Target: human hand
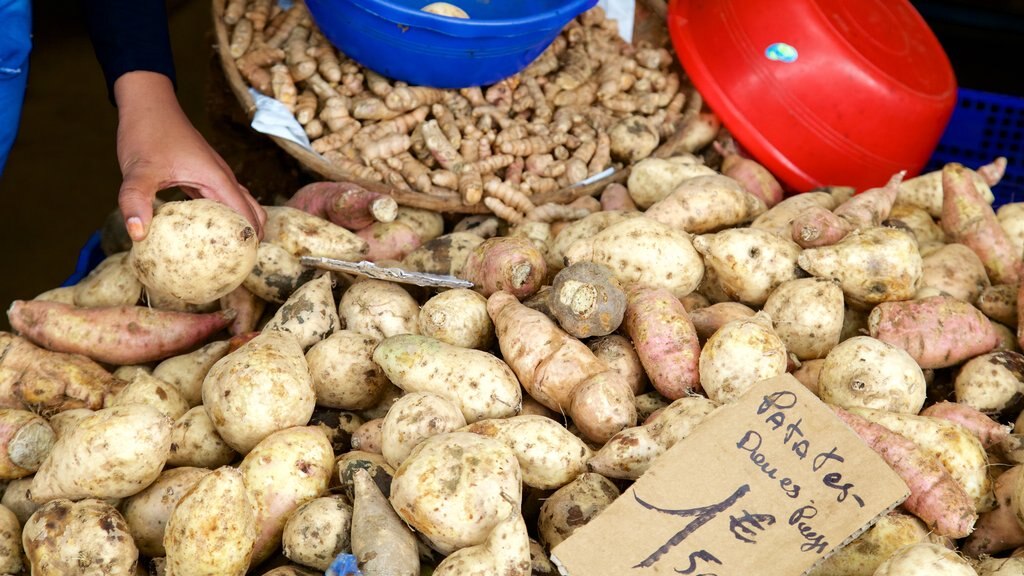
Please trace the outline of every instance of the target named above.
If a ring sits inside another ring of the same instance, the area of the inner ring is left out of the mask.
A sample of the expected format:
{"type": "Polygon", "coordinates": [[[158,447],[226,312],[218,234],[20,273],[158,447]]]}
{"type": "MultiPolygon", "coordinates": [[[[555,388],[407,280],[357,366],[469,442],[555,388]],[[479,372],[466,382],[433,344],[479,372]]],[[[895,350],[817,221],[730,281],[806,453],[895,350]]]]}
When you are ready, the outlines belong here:
{"type": "Polygon", "coordinates": [[[230,168],[194,127],[181,109],[169,79],[165,75],[144,71],[135,71],[123,75],[114,83],[114,93],[118,106],[117,156],[123,179],[119,194],[119,205],[129,234],[134,242],[145,238],[153,215],[152,203],[158,191],[177,186],[192,198],[206,198],[218,201],[234,209],[247,219],[262,238],[266,214],[262,207],[236,179],[230,168]]]}

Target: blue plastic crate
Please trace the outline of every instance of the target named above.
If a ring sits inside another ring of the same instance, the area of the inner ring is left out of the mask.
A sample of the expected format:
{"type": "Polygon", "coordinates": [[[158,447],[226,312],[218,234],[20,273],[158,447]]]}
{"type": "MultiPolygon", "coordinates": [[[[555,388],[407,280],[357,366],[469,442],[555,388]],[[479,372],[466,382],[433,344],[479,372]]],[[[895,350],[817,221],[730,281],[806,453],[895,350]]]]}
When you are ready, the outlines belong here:
{"type": "Polygon", "coordinates": [[[75,270],[70,277],[65,280],[62,286],[71,286],[76,284],[80,281],[106,258],[101,246],[101,233],[97,230],[89,238],[79,253],[75,270]]]}
{"type": "Polygon", "coordinates": [[[999,184],[994,187],[995,207],[1008,203],[1024,201],[1024,98],[961,88],[958,93],[958,102],[947,127],[933,155],[926,166],[925,171],[940,169],[947,162],[957,162],[972,168],[988,163],[1000,156],[1007,157],[1007,167],[1005,175],[999,184]]]}

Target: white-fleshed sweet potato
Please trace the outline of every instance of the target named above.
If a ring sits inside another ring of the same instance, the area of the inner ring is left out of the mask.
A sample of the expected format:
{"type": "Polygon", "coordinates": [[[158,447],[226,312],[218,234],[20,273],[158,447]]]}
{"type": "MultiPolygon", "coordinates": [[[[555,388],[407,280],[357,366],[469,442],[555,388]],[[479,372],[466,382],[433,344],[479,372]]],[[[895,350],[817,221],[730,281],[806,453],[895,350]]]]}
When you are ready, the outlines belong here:
{"type": "Polygon", "coordinates": [[[590,238],[606,228],[625,220],[642,216],[641,212],[631,211],[598,211],[568,224],[556,234],[545,257],[548,267],[548,272],[552,275],[565,266],[564,258],[568,249],[577,241],[590,238]]]}
{"type": "Polygon", "coordinates": [[[997,350],[973,358],[964,363],[957,373],[954,383],[956,401],[990,415],[1011,416],[1020,412],[1024,399],[1024,356],[1017,352],[1004,350],[997,350]]]}
{"type": "Polygon", "coordinates": [[[304,267],[300,262],[299,258],[280,245],[268,242],[261,242],[258,247],[256,262],[248,275],[243,281],[242,286],[263,300],[273,303],[283,303],[299,287],[313,278],[318,273],[317,269],[304,267]]]}
{"type": "Polygon", "coordinates": [[[332,292],[332,282],[330,274],[324,274],[318,278],[306,283],[289,296],[288,300],[280,307],[266,325],[263,330],[274,330],[288,332],[295,336],[305,351],[341,327],[332,292]]]}
{"type": "Polygon", "coordinates": [[[418,322],[420,333],[452,345],[483,350],[490,349],[494,342],[494,328],[486,309],[486,298],[476,291],[463,288],[458,288],[441,292],[427,300],[420,309],[418,322]]]}
{"type": "Polygon", "coordinates": [[[153,407],[172,420],[177,420],[189,410],[188,402],[175,387],[145,372],[141,372],[126,386],[110,398],[106,405],[107,407],[137,403],[146,404],[153,407]]]}
{"type": "Polygon", "coordinates": [[[169,358],[161,362],[153,370],[153,376],[174,386],[185,399],[191,408],[200,405],[202,401],[202,385],[207,373],[213,365],[227,354],[230,345],[228,341],[214,341],[190,353],[169,358]]]}
{"type": "Polygon", "coordinates": [[[369,247],[367,243],[352,232],[342,227],[298,209],[284,206],[265,206],[267,214],[263,242],[277,244],[295,257],[307,255],[325,257],[349,261],[359,261],[368,254],[369,247]]]}
{"type": "Polygon", "coordinates": [[[542,542],[552,549],[598,515],[614,501],[620,494],[614,483],[599,474],[588,472],[581,475],[552,494],[541,507],[539,521],[539,535],[542,542]]]}
{"type": "Polygon", "coordinates": [[[351,449],[378,454],[382,454],[382,434],[383,418],[376,418],[367,420],[353,431],[350,440],[351,449]]]}
{"type": "Polygon", "coordinates": [[[851,542],[838,550],[811,571],[808,576],[872,576],[880,565],[902,547],[923,542],[940,543],[938,538],[931,535],[924,523],[912,515],[897,512],[893,512],[879,518],[874,525],[851,542]]]}
{"type": "Polygon", "coordinates": [[[949,243],[923,258],[922,280],[920,285],[921,289],[929,287],[935,288],[950,296],[973,304],[982,293],[991,285],[984,266],[976,253],[966,246],[958,243],[949,243]]]}
{"type": "Polygon", "coordinates": [[[226,443],[241,454],[246,454],[264,438],[279,430],[308,423],[315,407],[316,398],[311,376],[299,341],[291,333],[280,331],[265,331],[220,360],[211,368],[204,381],[202,390],[203,404],[217,431],[226,443]]]}
{"type": "Polygon", "coordinates": [[[978,576],[976,572],[968,561],[960,556],[954,551],[943,545],[927,542],[905,546],[898,550],[877,568],[873,576],[922,576],[926,574],[930,576],[978,576]]]}
{"type": "Polygon", "coordinates": [[[752,306],[762,306],[775,288],[784,282],[797,278],[797,260],[801,253],[800,247],[793,242],[759,229],[751,228],[733,228],[716,233],[693,237],[693,246],[703,256],[706,268],[714,270],[714,275],[718,285],[731,300],[752,306]]]}
{"type": "Polygon", "coordinates": [[[355,471],[353,479],[354,484],[353,513],[351,533],[351,549],[362,571],[367,574],[390,574],[394,576],[417,576],[421,573],[417,538],[400,517],[365,469],[360,468],[355,471]]]}
{"type": "Polygon", "coordinates": [[[174,508],[183,496],[195,486],[202,478],[211,473],[210,469],[189,467],[167,469],[149,486],[141,492],[125,500],[122,505],[122,512],[129,532],[135,544],[143,555],[151,557],[163,557],[166,553],[163,543],[166,524],[174,508]]]}
{"type": "Polygon", "coordinates": [[[701,159],[690,154],[686,154],[665,159],[652,157],[641,160],[632,167],[627,183],[629,195],[638,208],[645,209],[668,196],[681,184],[688,179],[700,176],[714,175],[716,172],[702,163],[701,159]]]}
{"type": "Polygon", "coordinates": [[[822,191],[813,191],[789,196],[754,219],[750,227],[765,230],[786,239],[791,239],[792,222],[798,216],[813,207],[819,207],[831,210],[835,208],[837,204],[836,200],[829,193],[822,191]]]}
{"type": "Polygon", "coordinates": [[[15,513],[0,504],[0,573],[13,575],[21,574],[24,567],[22,541],[22,532],[21,525],[15,513]]]}
{"type": "Polygon", "coordinates": [[[736,181],[726,176],[718,174],[691,177],[675,187],[669,195],[650,206],[644,213],[646,217],[667,225],[672,228],[694,234],[708,233],[749,222],[765,211],[766,206],[763,200],[749,193],[736,181]]]}
{"type": "Polygon", "coordinates": [[[319,497],[301,504],[287,519],[282,536],[282,546],[284,555],[294,562],[325,572],[337,556],[350,550],[350,534],[353,517],[353,508],[340,496],[333,495],[319,497]]]}
{"type": "Polygon", "coordinates": [[[762,310],[752,318],[735,320],[725,325],[708,339],[700,353],[699,368],[701,385],[709,397],[717,403],[724,404],[735,400],[756,382],[786,373],[788,358],[785,345],[773,329],[771,316],[762,310]]]}
{"type": "Polygon", "coordinates": [[[175,422],[171,431],[171,446],[167,462],[167,466],[182,466],[214,469],[229,464],[237,458],[238,454],[221,438],[203,405],[192,408],[175,422]]]}
{"type": "Polygon", "coordinates": [[[30,411],[18,409],[0,409],[0,480],[12,480],[33,474],[40,466],[51,450],[57,438],[56,433],[46,419],[30,411]]]}
{"type": "Polygon", "coordinates": [[[519,464],[514,452],[498,440],[467,432],[452,432],[434,436],[420,443],[396,471],[391,484],[390,502],[400,517],[413,528],[424,536],[433,548],[446,555],[458,549],[483,543],[494,528],[512,513],[519,511],[522,489],[522,479],[519,464]]]}
{"type": "Polygon", "coordinates": [[[434,576],[488,576],[498,574],[505,576],[531,576],[532,566],[528,531],[522,515],[514,509],[508,517],[496,525],[483,543],[457,550],[442,560],[434,572],[434,576]]]}
{"type": "Polygon", "coordinates": [[[372,359],[373,351],[380,342],[379,338],[362,334],[349,330],[339,330],[313,346],[306,354],[306,359],[312,379],[318,405],[349,410],[359,410],[371,407],[378,402],[389,383],[384,373],[372,359]]]}
{"type": "Polygon", "coordinates": [[[381,435],[381,453],[389,464],[397,469],[417,445],[427,438],[439,434],[458,430],[466,425],[466,421],[458,405],[439,395],[428,392],[409,392],[396,401],[382,420],[381,435]]]}
{"type": "Polygon", "coordinates": [[[824,402],[845,408],[860,407],[917,415],[926,401],[926,382],[922,369],[906,351],[868,336],[856,336],[840,343],[832,349],[826,357],[817,378],[818,395],[824,402]]]}
{"type": "Polygon", "coordinates": [[[73,304],[80,307],[96,307],[130,305],[136,304],[142,295],[143,285],[136,276],[128,258],[129,252],[121,252],[110,256],[101,261],[89,274],[75,285],[73,289],[73,304]]]}
{"type": "Polygon", "coordinates": [[[347,289],[340,299],[338,311],[345,329],[378,338],[383,338],[399,334],[418,334],[419,304],[400,284],[374,279],[367,279],[357,282],[347,289]]]}
{"type": "Polygon", "coordinates": [[[765,301],[763,309],[772,317],[776,333],[786,345],[788,351],[801,360],[824,358],[839,342],[842,330],[845,310],[842,290],[834,281],[819,278],[801,278],[784,282],[773,290],[765,301]]]}
{"type": "Polygon", "coordinates": [[[22,542],[33,576],[83,576],[95,574],[114,576],[135,576],[139,554],[123,517],[113,506],[101,500],[87,499],[76,502],[63,498],[50,501],[38,509],[26,523],[22,532],[22,542]]]}
{"type": "Polygon", "coordinates": [[[641,393],[646,387],[649,381],[641,360],[631,340],[619,334],[610,334],[610,335],[589,340],[587,344],[596,357],[604,362],[623,377],[627,382],[635,395],[641,393]]]}

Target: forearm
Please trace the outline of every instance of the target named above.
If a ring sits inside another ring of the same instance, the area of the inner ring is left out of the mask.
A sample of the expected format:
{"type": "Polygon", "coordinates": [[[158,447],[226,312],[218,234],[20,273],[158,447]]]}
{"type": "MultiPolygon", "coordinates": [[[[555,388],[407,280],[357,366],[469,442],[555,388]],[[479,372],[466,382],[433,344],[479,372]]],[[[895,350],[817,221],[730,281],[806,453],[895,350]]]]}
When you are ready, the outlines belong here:
{"type": "Polygon", "coordinates": [[[114,85],[121,76],[131,71],[149,71],[162,74],[169,79],[173,88],[175,75],[164,0],[82,0],[88,27],[95,53],[103,71],[111,98],[115,98],[114,85]]]}
{"type": "Polygon", "coordinates": [[[123,124],[161,116],[165,118],[169,115],[183,115],[171,81],[165,74],[147,71],[132,71],[123,74],[115,81],[112,88],[114,101],[118,108],[119,122],[123,124]]]}

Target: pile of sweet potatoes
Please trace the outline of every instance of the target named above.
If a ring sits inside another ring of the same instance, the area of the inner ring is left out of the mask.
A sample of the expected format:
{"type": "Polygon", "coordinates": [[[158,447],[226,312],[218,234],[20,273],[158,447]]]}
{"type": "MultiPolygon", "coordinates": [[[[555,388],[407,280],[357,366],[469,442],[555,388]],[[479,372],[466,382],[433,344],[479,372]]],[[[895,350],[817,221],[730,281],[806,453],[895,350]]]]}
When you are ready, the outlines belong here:
{"type": "Polygon", "coordinates": [[[991,208],[1002,161],[974,170],[956,163],[908,180],[901,173],[865,192],[836,187],[785,197],[767,170],[735,153],[725,133],[698,153],[639,161],[626,184],[599,190],[601,210],[564,213],[550,222],[444,215],[404,206],[350,183],[316,183],[268,210],[265,235],[258,239],[243,219],[216,204],[198,200],[164,204],[153,219],[154,240],[110,256],[80,283],[10,304],[11,333],[0,333],[0,574],[321,574],[350,555],[364,574],[555,574],[549,550],[597,515],[670,448],[758,381],[791,372],[890,464],[910,488],[910,499],[813,571],[815,576],[909,574],[924,564],[951,574],[1020,574],[1024,553],[1024,435],[1013,432],[1024,420],[1024,304],[1020,278],[1024,236],[1024,203],[991,208]],[[473,289],[430,289],[304,267],[304,254],[362,261],[472,280],[473,289]]]}

